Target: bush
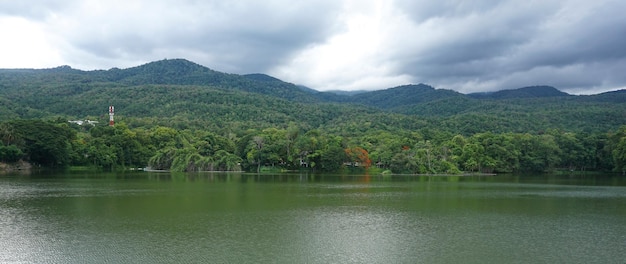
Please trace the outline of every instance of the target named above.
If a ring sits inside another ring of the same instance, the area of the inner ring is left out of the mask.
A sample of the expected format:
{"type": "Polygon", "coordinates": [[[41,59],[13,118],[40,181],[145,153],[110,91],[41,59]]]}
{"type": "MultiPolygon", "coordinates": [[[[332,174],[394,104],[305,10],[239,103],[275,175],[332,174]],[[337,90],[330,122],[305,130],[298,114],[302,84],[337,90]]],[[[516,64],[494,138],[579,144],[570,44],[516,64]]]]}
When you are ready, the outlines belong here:
{"type": "Polygon", "coordinates": [[[20,160],[23,156],[24,154],[16,145],[2,146],[4,145],[0,146],[0,160],[4,162],[16,162],[20,160]]]}

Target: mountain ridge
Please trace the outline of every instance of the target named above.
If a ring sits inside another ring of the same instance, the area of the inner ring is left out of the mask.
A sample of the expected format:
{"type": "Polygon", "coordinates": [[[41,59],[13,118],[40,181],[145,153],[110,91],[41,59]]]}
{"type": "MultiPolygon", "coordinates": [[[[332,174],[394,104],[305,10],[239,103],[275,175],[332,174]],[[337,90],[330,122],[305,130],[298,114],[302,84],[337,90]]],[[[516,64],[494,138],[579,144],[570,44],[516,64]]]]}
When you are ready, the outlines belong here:
{"type": "Polygon", "coordinates": [[[504,99],[517,98],[548,97],[571,96],[570,94],[561,91],[554,87],[550,86],[542,85],[536,86],[530,86],[512,89],[501,90],[493,92],[474,93],[466,94],[472,98],[483,99],[504,99]]]}
{"type": "MultiPolygon", "coordinates": [[[[573,96],[552,86],[542,85],[529,86],[511,89],[504,89],[492,92],[461,93],[448,89],[435,88],[427,84],[420,83],[416,84],[408,84],[376,90],[345,91],[341,90],[331,91],[319,91],[304,85],[291,84],[273,76],[264,73],[238,74],[233,74],[217,71],[186,59],[178,58],[158,60],[136,66],[122,69],[116,67],[106,70],[94,70],[86,71],[73,68],[67,65],[62,65],[54,68],[36,69],[25,68],[15,69],[0,69],[0,72],[11,72],[32,73],[36,72],[57,73],[85,74],[103,78],[108,81],[119,81],[129,84],[157,84],[198,85],[214,84],[239,78],[245,78],[253,81],[281,83],[292,86],[292,88],[303,87],[325,94],[335,94],[353,96],[371,93],[377,94],[381,91],[391,90],[398,91],[408,87],[423,87],[427,86],[438,91],[453,91],[473,98],[484,99],[502,99],[515,98],[573,96]]],[[[608,92],[602,92],[595,95],[608,92]]]]}
{"type": "MultiPolygon", "coordinates": [[[[260,127],[283,126],[290,122],[304,122],[309,127],[324,127],[337,130],[345,124],[351,124],[353,130],[365,124],[388,129],[400,127],[407,128],[428,126],[465,131],[488,129],[495,131],[537,131],[548,128],[606,130],[620,126],[626,113],[626,91],[615,91],[592,95],[570,95],[550,86],[531,86],[483,95],[473,96],[424,84],[409,84],[380,90],[351,94],[316,91],[305,86],[289,83],[265,74],[251,74],[245,75],[222,73],[184,59],[167,59],[124,69],[113,68],[108,70],[83,71],[64,66],[48,69],[0,69],[0,119],[56,117],[75,118],[102,115],[102,109],[113,103],[117,109],[124,109],[126,116],[132,116],[153,124],[191,120],[194,126],[215,126],[220,129],[232,127],[260,127]]],[[[180,127],[191,126],[185,122],[180,127]]]]}

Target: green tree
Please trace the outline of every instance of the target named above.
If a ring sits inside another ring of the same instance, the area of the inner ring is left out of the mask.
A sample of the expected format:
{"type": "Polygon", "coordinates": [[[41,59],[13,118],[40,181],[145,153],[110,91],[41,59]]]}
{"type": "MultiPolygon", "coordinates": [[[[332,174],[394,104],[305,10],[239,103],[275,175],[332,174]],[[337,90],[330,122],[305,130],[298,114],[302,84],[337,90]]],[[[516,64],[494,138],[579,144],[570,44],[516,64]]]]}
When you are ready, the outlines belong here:
{"type": "Polygon", "coordinates": [[[257,166],[257,173],[261,172],[260,171],[262,159],[262,151],[265,143],[265,139],[261,136],[254,136],[252,140],[253,148],[254,152],[250,155],[255,159],[257,166]]]}
{"type": "Polygon", "coordinates": [[[394,155],[390,163],[390,168],[393,172],[400,173],[404,173],[408,174],[417,173],[419,169],[417,161],[415,158],[415,153],[410,148],[406,147],[399,152],[394,155]]]}
{"type": "Polygon", "coordinates": [[[15,120],[9,122],[8,126],[12,127],[14,131],[16,140],[20,142],[19,148],[23,151],[28,161],[44,166],[53,167],[63,167],[69,164],[70,158],[70,142],[75,136],[75,132],[66,123],[58,124],[51,122],[46,122],[39,120],[15,120]]]}
{"type": "Polygon", "coordinates": [[[20,160],[23,157],[24,153],[17,146],[13,145],[6,146],[2,145],[0,145],[0,161],[5,162],[16,162],[20,160]]]}
{"type": "Polygon", "coordinates": [[[612,151],[614,163],[614,170],[620,172],[624,175],[626,175],[626,137],[621,137],[623,138],[620,138],[619,142],[613,151],[612,151]]]}
{"type": "Polygon", "coordinates": [[[609,135],[609,141],[606,147],[607,151],[612,155],[613,163],[613,170],[617,172],[621,172],[622,174],[626,174],[626,126],[622,126],[616,132],[609,135]]]}
{"type": "Polygon", "coordinates": [[[315,168],[317,164],[320,160],[320,152],[318,151],[322,146],[322,140],[323,142],[321,132],[315,129],[307,131],[303,136],[297,138],[295,145],[294,149],[295,149],[301,166],[315,168]]]}
{"type": "Polygon", "coordinates": [[[328,136],[324,141],[321,149],[316,150],[319,160],[316,167],[323,171],[335,171],[341,168],[342,165],[345,158],[344,146],[342,143],[343,140],[342,137],[336,136],[328,136]]]}

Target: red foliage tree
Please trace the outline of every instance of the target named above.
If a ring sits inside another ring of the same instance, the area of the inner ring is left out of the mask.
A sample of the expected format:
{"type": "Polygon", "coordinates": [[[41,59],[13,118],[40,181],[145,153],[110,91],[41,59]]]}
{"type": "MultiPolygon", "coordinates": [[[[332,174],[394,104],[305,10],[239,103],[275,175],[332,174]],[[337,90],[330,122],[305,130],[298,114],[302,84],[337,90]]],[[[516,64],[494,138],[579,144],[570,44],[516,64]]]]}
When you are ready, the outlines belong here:
{"type": "Polygon", "coordinates": [[[360,147],[353,147],[351,148],[347,148],[344,150],[350,162],[354,163],[355,164],[359,164],[367,169],[371,166],[371,159],[370,161],[368,151],[360,147]]]}

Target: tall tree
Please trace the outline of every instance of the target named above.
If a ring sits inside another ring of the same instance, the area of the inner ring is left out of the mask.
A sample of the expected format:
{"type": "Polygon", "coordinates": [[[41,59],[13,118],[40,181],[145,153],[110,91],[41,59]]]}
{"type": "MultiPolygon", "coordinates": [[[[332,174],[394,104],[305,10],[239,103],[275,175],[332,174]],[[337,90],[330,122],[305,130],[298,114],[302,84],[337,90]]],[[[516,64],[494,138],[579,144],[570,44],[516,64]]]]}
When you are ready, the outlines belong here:
{"type": "Polygon", "coordinates": [[[21,142],[21,146],[17,146],[24,152],[28,161],[44,166],[55,167],[62,167],[68,165],[70,160],[70,142],[75,136],[75,132],[66,123],[60,124],[38,120],[11,120],[8,125],[14,129],[16,137],[21,142]]]}
{"type": "Polygon", "coordinates": [[[257,173],[260,173],[261,163],[261,158],[262,152],[261,152],[264,146],[265,141],[263,137],[261,136],[255,136],[254,138],[253,136],[252,142],[254,145],[256,152],[254,153],[256,153],[257,173]]]}

